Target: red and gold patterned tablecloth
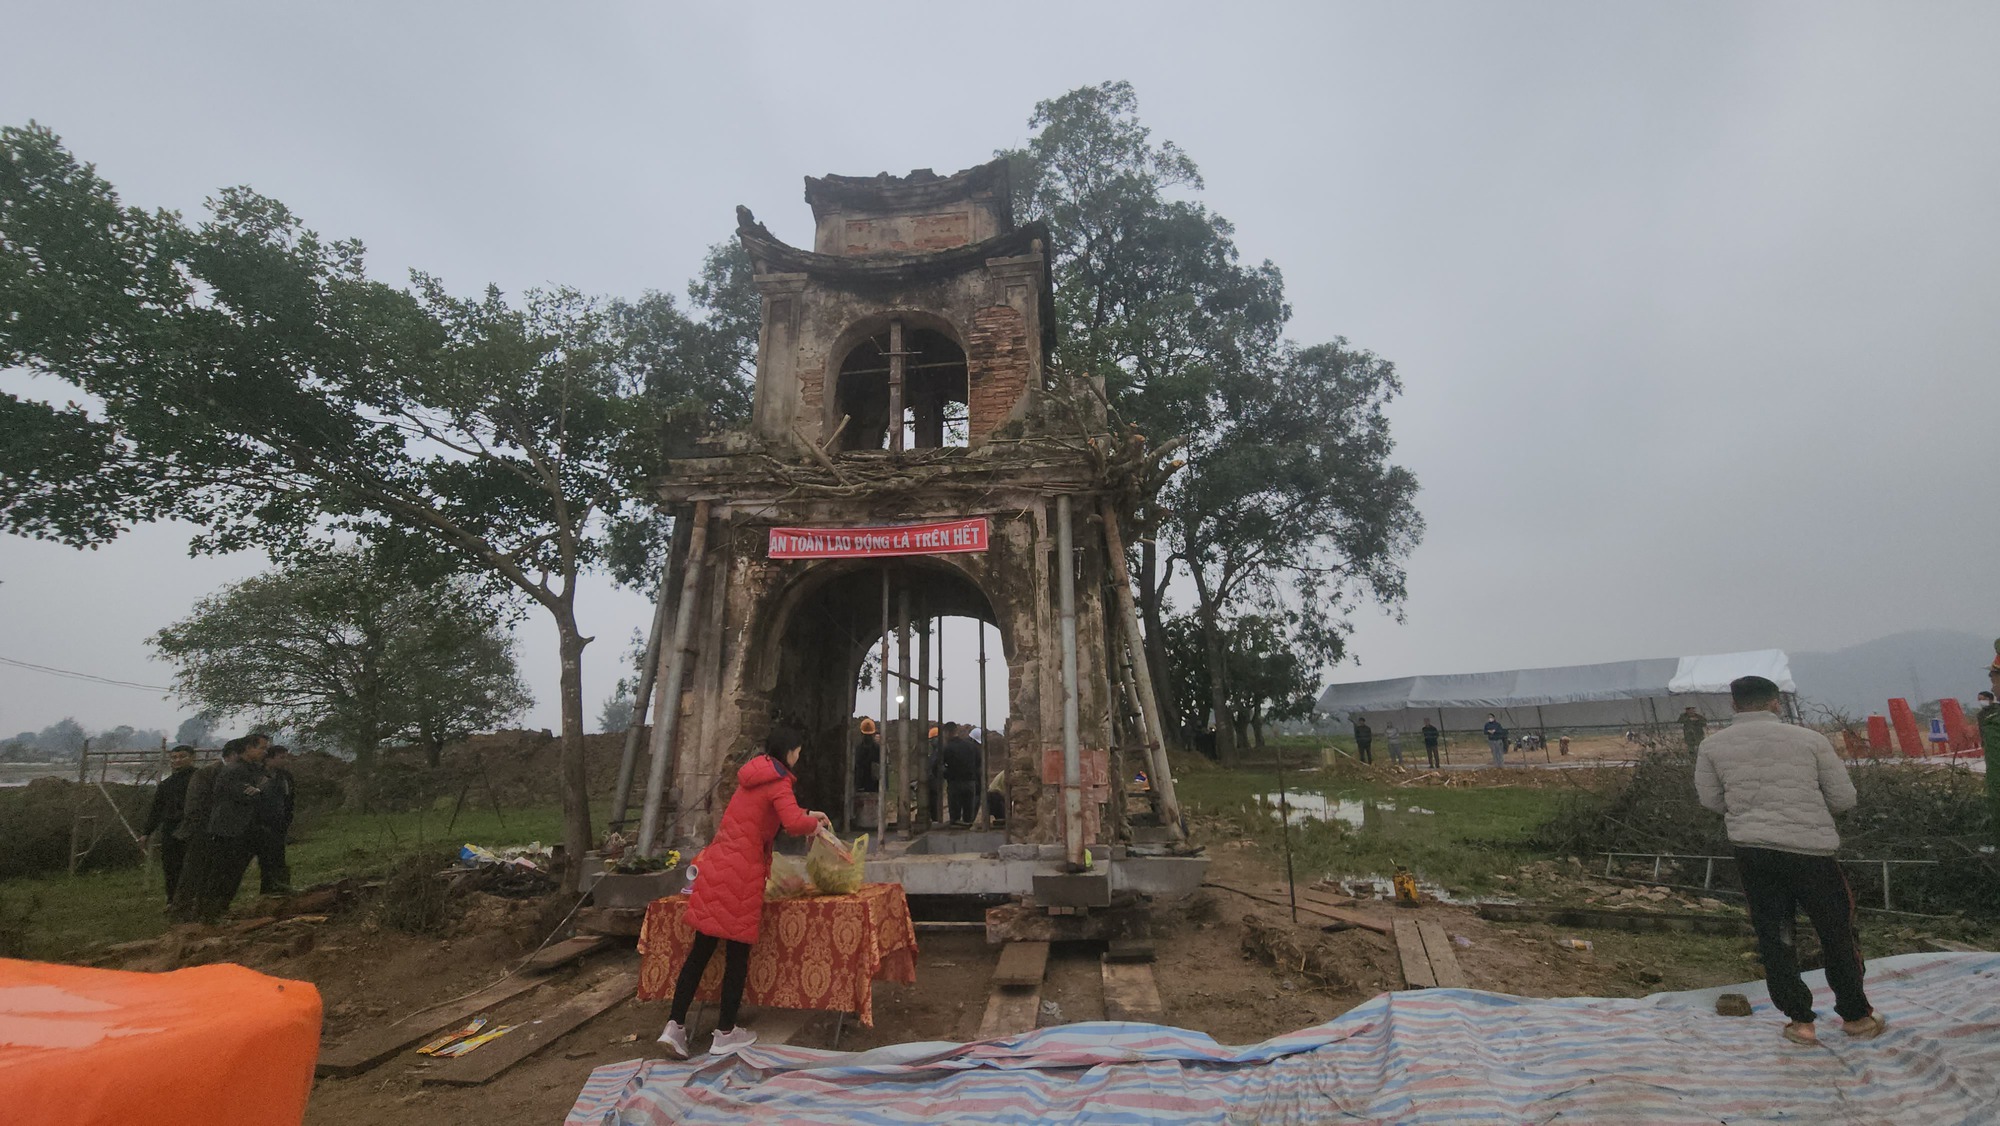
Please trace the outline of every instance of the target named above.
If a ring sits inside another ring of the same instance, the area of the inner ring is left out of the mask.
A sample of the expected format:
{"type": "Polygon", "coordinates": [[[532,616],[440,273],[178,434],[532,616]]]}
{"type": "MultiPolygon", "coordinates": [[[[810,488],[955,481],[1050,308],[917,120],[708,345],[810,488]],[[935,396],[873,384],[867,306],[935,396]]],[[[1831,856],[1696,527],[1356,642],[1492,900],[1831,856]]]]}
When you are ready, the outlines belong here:
{"type": "MultiPolygon", "coordinates": [[[[753,947],[743,1001],[751,1005],[857,1013],[862,1025],[872,1027],[872,986],[875,979],[914,984],[917,947],[907,901],[901,884],[866,884],[854,895],[807,897],[770,901],[764,904],[759,940],[753,947]]],[[[679,895],[652,901],[648,908],[638,945],[641,961],[638,997],[642,1000],[669,999],[695,934],[686,920],[687,896],[679,895]]],[[[719,949],[704,973],[698,1000],[719,1001],[724,959],[719,949]]]]}

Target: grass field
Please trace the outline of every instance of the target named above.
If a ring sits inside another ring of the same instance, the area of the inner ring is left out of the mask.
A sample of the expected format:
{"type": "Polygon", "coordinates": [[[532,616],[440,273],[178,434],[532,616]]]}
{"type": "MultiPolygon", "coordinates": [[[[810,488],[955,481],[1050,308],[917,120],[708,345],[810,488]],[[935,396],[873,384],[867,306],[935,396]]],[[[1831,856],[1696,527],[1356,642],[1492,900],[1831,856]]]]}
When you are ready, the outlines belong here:
{"type": "MultiPolygon", "coordinates": [[[[1361,827],[1330,818],[1294,824],[1291,839],[1298,876],[1388,875],[1399,863],[1442,888],[1481,892],[1495,890],[1495,877],[1542,856],[1522,843],[1527,832],[1551,814],[1560,792],[1502,788],[1401,789],[1382,783],[1310,771],[1286,775],[1293,797],[1334,802],[1329,812],[1348,815],[1361,827]]],[[[492,846],[558,841],[561,834],[560,808],[553,804],[521,809],[466,808],[447,835],[448,810],[382,814],[333,810],[302,815],[289,856],[295,886],[302,887],[346,876],[372,876],[398,856],[424,850],[443,852],[469,841],[492,846]]],[[[160,871],[155,867],[25,878],[0,883],[0,929],[33,904],[25,932],[25,951],[30,957],[72,957],[96,944],[129,941],[162,933],[166,925],[160,871]]],[[[1182,801],[1192,813],[1223,817],[1275,857],[1282,845],[1276,817],[1258,808],[1258,797],[1276,792],[1275,771],[1209,769],[1176,770],[1182,801]]],[[[250,900],[247,894],[238,898],[239,913],[250,900]]],[[[254,873],[244,883],[254,893],[254,873]]]]}
{"type": "MultiPolygon", "coordinates": [[[[293,885],[301,888],[342,877],[371,875],[393,858],[421,850],[444,852],[468,841],[494,847],[561,840],[561,808],[553,806],[501,811],[466,808],[447,837],[448,813],[434,811],[382,814],[336,811],[303,815],[288,853],[293,885]]],[[[0,925],[28,910],[24,952],[28,957],[51,958],[70,956],[94,944],[129,941],[161,934],[166,926],[162,877],[156,862],[148,868],[34,877],[0,882],[0,925]]],[[[239,911],[255,892],[257,877],[254,871],[243,881],[246,891],[237,900],[239,911]]]]}
{"type": "MultiPolygon", "coordinates": [[[[1305,772],[1287,773],[1286,782],[1295,816],[1324,809],[1324,816],[1293,823],[1290,842],[1299,879],[1322,876],[1387,876],[1399,865],[1409,868],[1421,878],[1451,890],[1492,891],[1495,877],[1546,855],[1526,845],[1527,834],[1555,811],[1561,791],[1498,787],[1404,789],[1382,783],[1305,772]]],[[[1178,794],[1189,812],[1227,818],[1263,848],[1282,849],[1283,841],[1275,811],[1278,778],[1275,772],[1208,770],[1177,777],[1178,794]]]]}

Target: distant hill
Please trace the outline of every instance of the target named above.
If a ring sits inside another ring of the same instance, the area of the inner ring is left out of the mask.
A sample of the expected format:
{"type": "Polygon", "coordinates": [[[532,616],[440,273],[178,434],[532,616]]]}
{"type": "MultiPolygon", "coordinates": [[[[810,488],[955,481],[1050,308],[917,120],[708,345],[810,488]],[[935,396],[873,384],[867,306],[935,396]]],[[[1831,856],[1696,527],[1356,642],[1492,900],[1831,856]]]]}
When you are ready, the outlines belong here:
{"type": "Polygon", "coordinates": [[[1910,699],[1913,705],[1950,696],[1968,702],[1989,683],[1982,671],[1994,660],[1993,638],[1959,631],[1925,630],[1895,634],[1833,652],[1789,654],[1792,672],[1803,700],[1828,706],[1855,718],[1886,710],[1886,700],[1894,695],[1910,699]]]}

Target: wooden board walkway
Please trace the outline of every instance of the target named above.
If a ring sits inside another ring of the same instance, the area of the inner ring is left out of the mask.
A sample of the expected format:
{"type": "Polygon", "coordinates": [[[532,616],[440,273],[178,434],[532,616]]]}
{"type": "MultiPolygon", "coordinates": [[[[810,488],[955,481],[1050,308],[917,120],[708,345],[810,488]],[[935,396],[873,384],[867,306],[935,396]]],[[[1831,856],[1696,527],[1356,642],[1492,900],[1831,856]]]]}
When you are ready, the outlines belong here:
{"type": "Polygon", "coordinates": [[[534,1053],[621,1002],[635,996],[639,977],[636,967],[611,974],[587,992],[578,995],[538,1019],[524,1015],[520,1027],[464,1056],[447,1059],[422,1076],[422,1083],[461,1086],[483,1084],[534,1053]]]}
{"type": "Polygon", "coordinates": [[[1047,941],[1010,942],[1003,947],[992,978],[992,984],[998,986],[1022,986],[1039,985],[1044,979],[1049,950],[1047,941]]]}
{"type": "Polygon", "coordinates": [[[1416,925],[1430,963],[1437,986],[1441,988],[1470,988],[1469,981],[1457,959],[1454,946],[1438,921],[1431,919],[1418,919],[1416,925]]]}
{"type": "Polygon", "coordinates": [[[1105,1015],[1107,1020],[1163,1023],[1166,1013],[1151,963],[1114,962],[1107,957],[1101,963],[1105,1015]]]}
{"type": "Polygon", "coordinates": [[[464,1023],[471,1017],[540,986],[540,979],[516,975],[454,1003],[420,1012],[390,1025],[377,1027],[321,1051],[315,1069],[315,1075],[326,1077],[348,1076],[365,1071],[436,1034],[464,1023]]]}
{"type": "Polygon", "coordinates": [[[1434,920],[1412,919],[1397,919],[1392,927],[1406,985],[1411,988],[1467,988],[1470,984],[1456,958],[1455,950],[1440,924],[1434,920]]]}
{"type": "Polygon", "coordinates": [[[1049,943],[1040,941],[1007,943],[1003,948],[993,976],[988,1002],[976,1038],[985,1039],[1021,1034],[1036,1029],[1039,1019],[1041,991],[1046,971],[1049,943]]]}

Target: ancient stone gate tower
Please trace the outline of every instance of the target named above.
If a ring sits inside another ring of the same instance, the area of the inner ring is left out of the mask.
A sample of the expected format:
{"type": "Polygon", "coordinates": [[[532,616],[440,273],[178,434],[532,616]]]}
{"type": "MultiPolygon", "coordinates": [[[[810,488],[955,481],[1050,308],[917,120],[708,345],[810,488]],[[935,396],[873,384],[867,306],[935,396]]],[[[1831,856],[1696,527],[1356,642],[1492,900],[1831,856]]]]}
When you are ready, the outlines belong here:
{"type": "MultiPolygon", "coordinates": [[[[659,501],[682,517],[663,589],[678,607],[661,656],[655,708],[677,682],[677,713],[653,725],[654,772],[666,776],[656,833],[662,842],[707,839],[742,760],[777,722],[808,733],[797,793],[810,808],[841,808],[858,675],[865,657],[890,639],[890,669],[904,668],[894,640],[912,618],[967,615],[997,627],[1008,671],[1005,737],[989,743],[993,770],[1007,769],[1010,839],[1067,842],[1065,793],[1079,792],[1081,837],[1100,840],[1114,727],[1114,678],[1130,678],[1108,661],[1107,546],[1100,518],[1134,458],[1107,433],[1100,392],[1053,370],[1054,319],[1046,231],[1014,223],[1004,160],[949,175],[807,178],[805,195],[816,221],[813,250],[785,245],[740,207],[738,236],[752,259],[763,305],[752,424],[672,463],[655,485],[659,501]],[[1072,588],[1074,642],[1065,646],[1064,585],[1072,588]]],[[[885,739],[885,770],[894,778],[904,724],[885,739]]],[[[920,776],[925,752],[914,737],[908,751],[920,776]]]]}

